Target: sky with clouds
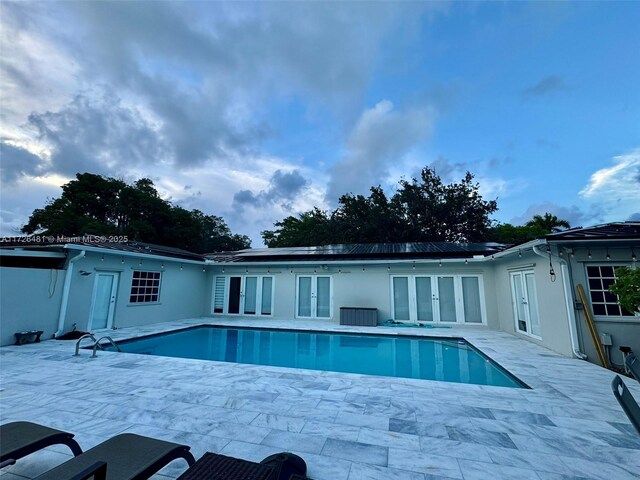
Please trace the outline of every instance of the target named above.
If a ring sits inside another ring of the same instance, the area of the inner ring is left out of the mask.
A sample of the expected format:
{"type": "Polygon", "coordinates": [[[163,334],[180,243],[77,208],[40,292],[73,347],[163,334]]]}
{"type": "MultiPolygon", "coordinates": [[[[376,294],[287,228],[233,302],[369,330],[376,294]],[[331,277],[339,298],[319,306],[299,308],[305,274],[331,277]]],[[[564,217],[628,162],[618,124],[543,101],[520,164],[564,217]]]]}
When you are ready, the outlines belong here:
{"type": "Polygon", "coordinates": [[[343,193],[366,194],[371,186],[379,184],[391,195],[399,179],[412,177],[428,164],[446,181],[459,181],[467,170],[475,174],[485,198],[499,200],[495,220],[520,224],[548,210],[576,226],[640,218],[640,2],[603,2],[305,3],[113,2],[0,2],[0,235],[13,235],[33,211],[61,193],[60,186],[82,171],[131,180],[149,176],[165,198],[185,207],[224,217],[234,232],[250,235],[254,246],[261,246],[260,230],[273,228],[273,222],[316,206],[330,210],[343,193]]]}

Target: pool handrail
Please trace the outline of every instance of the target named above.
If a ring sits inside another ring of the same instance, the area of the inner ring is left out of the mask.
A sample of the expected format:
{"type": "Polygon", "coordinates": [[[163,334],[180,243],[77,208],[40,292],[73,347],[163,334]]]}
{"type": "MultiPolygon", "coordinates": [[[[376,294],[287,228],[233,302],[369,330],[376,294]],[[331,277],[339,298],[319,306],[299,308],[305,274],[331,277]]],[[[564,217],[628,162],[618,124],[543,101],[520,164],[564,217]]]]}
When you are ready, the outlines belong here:
{"type": "Polygon", "coordinates": [[[78,338],[78,339],[75,346],[75,354],[72,356],[79,356],[79,352],[80,346],[81,341],[86,338],[90,338],[95,342],[93,343],[97,342],[96,338],[93,334],[89,333],[87,333],[78,338]]]}
{"type": "Polygon", "coordinates": [[[121,352],[121,350],[117,344],[115,342],[110,336],[101,336],[95,343],[93,347],[93,353],[91,357],[92,358],[96,358],[97,356],[97,348],[103,349],[99,342],[105,339],[119,352],[121,352]]]}

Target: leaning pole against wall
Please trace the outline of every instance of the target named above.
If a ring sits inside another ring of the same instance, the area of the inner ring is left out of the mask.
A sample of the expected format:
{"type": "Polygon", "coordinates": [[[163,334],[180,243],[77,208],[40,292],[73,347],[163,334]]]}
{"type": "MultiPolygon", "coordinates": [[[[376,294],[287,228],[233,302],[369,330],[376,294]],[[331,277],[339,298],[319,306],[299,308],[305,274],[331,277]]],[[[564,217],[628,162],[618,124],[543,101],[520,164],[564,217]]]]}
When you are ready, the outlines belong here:
{"type": "Polygon", "coordinates": [[[599,336],[598,335],[595,323],[590,309],[590,305],[587,301],[584,289],[582,285],[578,284],[576,288],[578,295],[583,306],[583,310],[585,314],[586,322],[588,327],[597,352],[601,365],[606,368],[610,368],[599,336]]]}

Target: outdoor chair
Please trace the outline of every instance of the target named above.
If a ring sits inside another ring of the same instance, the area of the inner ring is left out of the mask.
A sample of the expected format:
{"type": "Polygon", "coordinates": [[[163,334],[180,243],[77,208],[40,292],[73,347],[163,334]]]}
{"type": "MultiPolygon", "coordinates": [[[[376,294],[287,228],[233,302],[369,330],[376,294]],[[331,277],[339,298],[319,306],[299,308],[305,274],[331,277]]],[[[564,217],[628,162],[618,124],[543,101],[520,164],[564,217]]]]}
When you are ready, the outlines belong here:
{"type": "Polygon", "coordinates": [[[626,367],[630,370],[632,374],[639,383],[640,381],[640,360],[636,357],[634,353],[630,353],[626,356],[625,361],[626,367]]]}
{"type": "Polygon", "coordinates": [[[100,478],[98,470],[106,468],[106,476],[101,477],[107,480],[146,480],[174,460],[182,458],[191,466],[196,462],[193,456],[189,451],[191,447],[130,433],[125,433],[115,436],[37,477],[37,480],[82,480],[96,473],[96,478],[100,478]]]}
{"type": "Polygon", "coordinates": [[[75,457],[82,454],[82,450],[77,442],[73,438],[73,434],[34,423],[23,421],[19,421],[0,425],[0,468],[14,463],[18,460],[37,451],[53,445],[60,444],[68,445],[75,457]]]}
{"type": "Polygon", "coordinates": [[[292,453],[284,452],[267,457],[259,463],[228,456],[207,452],[192,466],[180,476],[178,480],[288,480],[296,479],[308,480],[305,475],[307,470],[306,464],[302,458],[292,453]]]}
{"type": "Polygon", "coordinates": [[[640,408],[630,392],[622,380],[620,376],[616,375],[612,382],[612,388],[614,395],[632,424],[640,435],[640,408]]]}

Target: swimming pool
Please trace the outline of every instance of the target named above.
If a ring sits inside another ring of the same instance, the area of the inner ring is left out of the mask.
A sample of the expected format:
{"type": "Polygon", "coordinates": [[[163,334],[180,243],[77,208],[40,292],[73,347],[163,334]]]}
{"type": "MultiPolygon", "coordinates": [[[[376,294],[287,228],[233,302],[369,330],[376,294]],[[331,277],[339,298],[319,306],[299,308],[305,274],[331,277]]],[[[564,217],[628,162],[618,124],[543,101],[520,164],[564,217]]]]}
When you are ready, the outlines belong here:
{"type": "Polygon", "coordinates": [[[123,352],[239,363],[407,378],[412,378],[519,388],[528,388],[522,382],[463,339],[371,334],[350,334],[288,330],[208,326],[200,326],[166,333],[117,342],[123,352]]]}

